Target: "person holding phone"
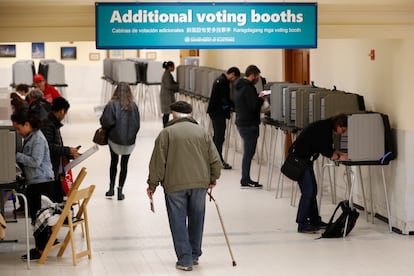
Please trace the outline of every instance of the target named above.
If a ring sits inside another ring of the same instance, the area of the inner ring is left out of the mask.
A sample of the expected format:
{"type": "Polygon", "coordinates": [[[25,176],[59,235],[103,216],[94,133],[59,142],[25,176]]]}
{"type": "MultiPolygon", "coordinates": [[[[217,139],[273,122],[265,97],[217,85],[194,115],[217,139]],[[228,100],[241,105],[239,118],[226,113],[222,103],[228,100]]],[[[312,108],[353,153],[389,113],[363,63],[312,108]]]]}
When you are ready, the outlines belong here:
{"type": "Polygon", "coordinates": [[[76,147],[65,146],[61,134],[60,129],[63,125],[62,122],[66,115],[70,107],[69,101],[62,97],[58,97],[53,100],[50,112],[45,120],[43,120],[41,129],[48,142],[50,152],[50,156],[54,173],[55,182],[48,196],[53,202],[63,202],[64,192],[62,185],[62,177],[66,174],[63,170],[64,166],[72,159],[79,157],[80,155],[78,150],[80,146],[76,147]]]}

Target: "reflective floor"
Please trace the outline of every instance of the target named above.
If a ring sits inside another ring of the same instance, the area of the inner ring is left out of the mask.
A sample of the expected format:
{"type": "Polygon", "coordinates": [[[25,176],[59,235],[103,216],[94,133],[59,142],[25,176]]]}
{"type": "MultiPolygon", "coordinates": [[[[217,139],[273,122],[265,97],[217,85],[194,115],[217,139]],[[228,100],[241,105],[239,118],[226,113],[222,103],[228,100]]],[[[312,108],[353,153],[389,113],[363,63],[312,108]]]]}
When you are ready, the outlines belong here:
{"type": "MultiPolygon", "coordinates": [[[[276,183],[272,183],[271,189],[255,190],[239,189],[241,155],[236,152],[234,160],[230,160],[233,170],[222,170],[222,176],[213,192],[222,217],[236,265],[234,265],[223,233],[215,203],[207,201],[203,251],[199,265],[191,272],[178,271],[175,267],[176,259],[169,230],[162,189],[157,190],[154,200],[155,213],[151,213],[149,202],[145,192],[149,160],[155,138],[161,128],[161,118],[145,117],[138,135],[136,147],[131,157],[125,190],[126,200],[106,199],[104,195],[108,187],[109,161],[110,155],[107,147],[101,147],[99,151],[73,170],[75,177],[81,166],[87,167],[87,175],[81,186],[93,184],[98,185],[88,207],[92,250],[92,259],[82,258],[76,266],[72,265],[70,249],[66,251],[63,257],[56,257],[57,252],[52,252],[45,265],[33,261],[29,271],[25,262],[20,260],[26,249],[25,230],[23,219],[19,217],[17,223],[8,223],[6,239],[18,239],[18,243],[0,243],[0,275],[100,275],[181,275],[186,273],[196,275],[335,275],[413,275],[414,268],[413,237],[389,233],[387,224],[379,220],[368,222],[363,211],[352,233],[346,239],[317,239],[321,234],[298,234],[295,223],[296,207],[291,205],[291,182],[285,181],[282,197],[275,198],[276,183]]],[[[65,144],[72,146],[82,145],[82,151],[92,146],[91,138],[99,123],[92,107],[79,104],[71,107],[69,118],[62,130],[65,144]]],[[[328,220],[335,207],[326,195],[321,206],[321,214],[324,220],[328,220]]],[[[77,244],[83,246],[80,229],[76,234],[77,244]]],[[[7,218],[12,218],[10,201],[6,207],[7,218]]],[[[254,162],[252,176],[258,176],[258,165],[254,162]]],[[[265,166],[260,170],[263,175],[267,174],[265,166]]],[[[29,244],[35,245],[31,235],[29,244]]]]}

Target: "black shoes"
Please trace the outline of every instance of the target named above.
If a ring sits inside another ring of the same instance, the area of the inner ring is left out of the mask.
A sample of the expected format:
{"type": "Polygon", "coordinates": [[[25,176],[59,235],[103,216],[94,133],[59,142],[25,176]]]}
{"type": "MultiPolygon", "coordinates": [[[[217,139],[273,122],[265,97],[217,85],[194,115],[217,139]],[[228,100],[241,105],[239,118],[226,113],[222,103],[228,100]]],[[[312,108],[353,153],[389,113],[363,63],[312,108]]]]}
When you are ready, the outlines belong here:
{"type": "Polygon", "coordinates": [[[117,199],[120,200],[124,200],[125,198],[125,196],[122,192],[123,187],[118,187],[118,195],[117,199]]]}
{"type": "Polygon", "coordinates": [[[329,224],[322,221],[321,221],[315,225],[311,224],[299,224],[298,227],[298,232],[301,233],[316,233],[320,230],[322,229],[326,229],[328,225],[329,224]]]}
{"type": "MultiPolygon", "coordinates": [[[[33,260],[38,260],[40,259],[42,254],[35,248],[34,248],[29,251],[30,257],[31,262],[33,260]]],[[[27,260],[27,254],[26,254],[22,256],[21,257],[22,260],[27,260]]]]}
{"type": "MultiPolygon", "coordinates": [[[[122,192],[123,187],[118,187],[117,190],[118,191],[117,198],[119,200],[123,200],[125,199],[125,195],[122,192]]],[[[114,188],[110,188],[105,194],[106,197],[110,197],[114,196],[115,192],[114,194],[114,188]]]]}
{"type": "Polygon", "coordinates": [[[225,162],[222,163],[222,168],[226,170],[228,170],[232,169],[232,166],[225,162]]]}
{"type": "Polygon", "coordinates": [[[312,225],[308,224],[304,225],[299,225],[298,228],[298,232],[300,233],[313,234],[318,232],[320,228],[317,226],[312,225]]]}
{"type": "Polygon", "coordinates": [[[263,188],[263,185],[262,185],[255,181],[251,180],[246,180],[248,181],[242,180],[240,181],[241,185],[241,188],[250,188],[259,189],[263,188]]]}

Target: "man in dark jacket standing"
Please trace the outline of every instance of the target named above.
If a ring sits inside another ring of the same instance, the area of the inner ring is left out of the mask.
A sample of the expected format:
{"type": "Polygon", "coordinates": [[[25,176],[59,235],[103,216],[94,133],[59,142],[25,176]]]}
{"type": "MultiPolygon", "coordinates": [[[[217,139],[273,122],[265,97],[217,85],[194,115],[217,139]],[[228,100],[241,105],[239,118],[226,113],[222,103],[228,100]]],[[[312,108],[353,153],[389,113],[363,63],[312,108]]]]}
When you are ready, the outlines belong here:
{"type": "Polygon", "coordinates": [[[227,72],[220,75],[214,82],[208,106],[207,112],[211,119],[214,133],[213,138],[214,143],[216,146],[222,162],[223,169],[230,169],[232,168],[229,164],[224,161],[222,154],[222,149],[225,138],[226,123],[226,119],[230,118],[231,109],[234,109],[234,104],[230,97],[230,84],[240,77],[240,70],[236,67],[232,67],[227,70],[227,72]]]}
{"type": "Polygon", "coordinates": [[[60,129],[63,125],[61,122],[65,117],[70,106],[67,100],[62,97],[56,97],[53,101],[49,114],[42,124],[41,130],[48,142],[50,152],[50,156],[55,178],[55,182],[52,190],[49,195],[54,202],[62,202],[64,194],[62,187],[62,176],[64,173],[63,168],[69,159],[77,158],[80,154],[76,147],[72,147],[64,146],[60,131],[60,129]]]}
{"type": "Polygon", "coordinates": [[[192,107],[188,102],[178,101],[170,105],[173,112],[173,118],[161,132],[156,139],[149,167],[147,195],[152,199],[153,194],[159,184],[163,185],[170,228],[177,258],[176,268],[181,270],[188,271],[192,270],[193,265],[197,265],[202,252],[202,240],[204,225],[206,192],[208,188],[212,189],[220,176],[221,168],[221,162],[215,146],[209,133],[191,117],[192,107]]]}
{"type": "Polygon", "coordinates": [[[260,79],[260,71],[258,67],[254,65],[250,65],[246,69],[244,78],[238,79],[235,83],[235,92],[234,96],[236,116],[236,125],[243,141],[242,175],[241,182],[241,188],[261,188],[264,186],[255,181],[250,178],[250,172],[251,162],[256,150],[257,140],[259,136],[260,114],[260,110],[264,100],[262,92],[259,95],[256,90],[255,85],[260,79]]]}

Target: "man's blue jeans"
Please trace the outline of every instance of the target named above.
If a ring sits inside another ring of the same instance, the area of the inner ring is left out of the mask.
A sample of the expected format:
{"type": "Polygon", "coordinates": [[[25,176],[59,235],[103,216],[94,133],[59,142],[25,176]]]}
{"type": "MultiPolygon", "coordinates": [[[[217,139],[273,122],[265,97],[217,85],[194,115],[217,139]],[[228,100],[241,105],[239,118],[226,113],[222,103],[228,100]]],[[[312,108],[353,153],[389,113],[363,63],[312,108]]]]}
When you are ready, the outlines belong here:
{"type": "Polygon", "coordinates": [[[241,181],[246,182],[251,180],[250,173],[251,163],[256,150],[257,141],[259,136],[259,126],[255,126],[243,127],[237,126],[238,130],[241,137],[243,141],[243,147],[242,170],[242,177],[241,181]]]}
{"type": "Polygon", "coordinates": [[[301,197],[299,203],[296,221],[301,227],[309,224],[314,225],[318,225],[321,220],[318,210],[317,198],[317,184],[313,167],[313,163],[310,163],[307,167],[304,175],[302,179],[298,182],[301,192],[301,197]]]}
{"type": "Polygon", "coordinates": [[[202,253],[201,249],[205,214],[205,202],[207,189],[188,189],[184,190],[165,194],[166,205],[168,214],[169,222],[176,254],[178,260],[178,264],[185,266],[192,266],[193,260],[197,260],[202,253]]]}

